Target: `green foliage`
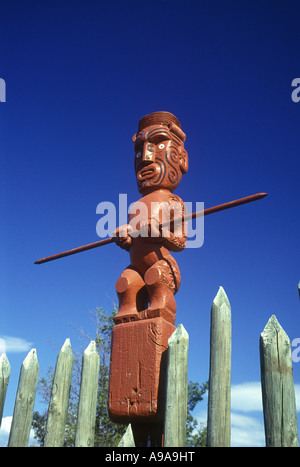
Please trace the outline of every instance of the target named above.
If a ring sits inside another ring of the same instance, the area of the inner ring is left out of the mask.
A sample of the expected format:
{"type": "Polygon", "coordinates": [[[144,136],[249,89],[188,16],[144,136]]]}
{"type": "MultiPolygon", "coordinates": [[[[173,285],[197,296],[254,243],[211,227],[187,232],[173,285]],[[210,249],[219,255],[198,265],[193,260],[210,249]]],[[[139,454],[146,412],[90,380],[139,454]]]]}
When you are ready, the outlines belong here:
{"type": "Polygon", "coordinates": [[[208,389],[208,382],[201,385],[190,381],[188,385],[188,403],[187,420],[186,431],[187,429],[186,445],[189,447],[206,447],[206,437],[207,431],[206,427],[199,423],[196,418],[193,417],[191,413],[195,408],[198,402],[202,401],[205,393],[208,389]]]}

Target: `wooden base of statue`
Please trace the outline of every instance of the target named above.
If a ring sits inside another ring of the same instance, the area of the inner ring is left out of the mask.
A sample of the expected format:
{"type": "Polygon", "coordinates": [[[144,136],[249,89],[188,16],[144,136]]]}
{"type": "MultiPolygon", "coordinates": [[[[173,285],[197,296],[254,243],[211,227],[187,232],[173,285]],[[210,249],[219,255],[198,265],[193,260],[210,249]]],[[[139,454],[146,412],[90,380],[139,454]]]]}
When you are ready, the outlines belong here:
{"type": "Polygon", "coordinates": [[[176,328],[162,317],[157,318],[146,319],[115,325],[112,334],[112,341],[108,409],[110,418],[117,423],[131,424],[136,446],[162,446],[162,440],[165,395],[166,351],[168,347],[168,340],[176,328]]]}

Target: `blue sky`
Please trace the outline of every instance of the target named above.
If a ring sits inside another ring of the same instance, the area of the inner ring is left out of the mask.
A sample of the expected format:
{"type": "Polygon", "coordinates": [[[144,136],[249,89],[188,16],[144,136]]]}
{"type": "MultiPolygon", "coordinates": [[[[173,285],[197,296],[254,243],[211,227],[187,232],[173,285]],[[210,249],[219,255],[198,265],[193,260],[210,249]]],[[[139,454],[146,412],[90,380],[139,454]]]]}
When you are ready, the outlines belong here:
{"type": "MultiPolygon", "coordinates": [[[[190,167],[176,192],[185,202],[204,202],[205,208],[258,192],[269,192],[266,199],[205,218],[205,245],[176,254],[183,281],[177,296],[177,324],[182,323],[190,334],[189,379],[201,382],[208,380],[210,306],[221,284],[226,291],[232,307],[232,382],[239,400],[248,401],[258,393],[257,405],[233,403],[233,434],[240,425],[236,444],[242,445],[241,433],[246,436],[244,443],[260,444],[263,418],[259,406],[259,337],[270,316],[274,313],[291,340],[300,337],[300,306],[297,285],[300,279],[299,231],[300,103],[291,101],[292,79],[299,77],[300,3],[260,0],[46,1],[27,0],[1,2],[1,40],[0,77],[6,81],[6,102],[0,102],[1,171],[0,172],[1,231],[0,337],[19,338],[7,353],[13,369],[4,413],[5,418],[12,415],[20,366],[31,346],[37,348],[41,377],[56,360],[57,350],[50,341],[61,347],[66,337],[70,337],[75,350],[81,346],[70,322],[92,333],[93,325],[89,312],[100,306],[110,311],[117,300],[114,284],[128,262],[127,253],[112,245],[39,266],[33,264],[36,259],[97,240],[98,202],[109,201],[118,204],[119,193],[127,193],[129,204],[139,198],[133,168],[132,136],[137,131],[138,118],[157,109],[175,113],[187,135],[185,147],[188,150],[190,167]]],[[[300,386],[300,363],[294,363],[294,382],[300,386]]],[[[204,405],[198,409],[200,419],[205,411],[204,405]]]]}

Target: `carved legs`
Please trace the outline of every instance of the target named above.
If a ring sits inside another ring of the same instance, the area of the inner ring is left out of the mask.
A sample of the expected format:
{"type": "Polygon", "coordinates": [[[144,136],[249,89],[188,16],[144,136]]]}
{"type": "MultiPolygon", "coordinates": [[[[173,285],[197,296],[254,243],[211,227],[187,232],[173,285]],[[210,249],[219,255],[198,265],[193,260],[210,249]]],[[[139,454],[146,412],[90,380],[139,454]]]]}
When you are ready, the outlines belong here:
{"type": "Polygon", "coordinates": [[[114,318],[115,325],[125,322],[138,320],[139,316],[138,312],[142,311],[147,306],[148,298],[144,280],[138,272],[129,266],[121,275],[116,284],[116,289],[119,300],[119,312],[114,318]]]}
{"type": "Polygon", "coordinates": [[[116,283],[116,289],[119,300],[119,312],[113,321],[117,324],[124,322],[158,317],[162,317],[173,324],[175,323],[176,304],[174,294],[178,291],[180,284],[180,272],[177,264],[173,257],[170,256],[158,261],[146,271],[144,278],[134,269],[131,266],[126,269],[116,283]],[[149,307],[146,306],[149,301],[149,307]]]}

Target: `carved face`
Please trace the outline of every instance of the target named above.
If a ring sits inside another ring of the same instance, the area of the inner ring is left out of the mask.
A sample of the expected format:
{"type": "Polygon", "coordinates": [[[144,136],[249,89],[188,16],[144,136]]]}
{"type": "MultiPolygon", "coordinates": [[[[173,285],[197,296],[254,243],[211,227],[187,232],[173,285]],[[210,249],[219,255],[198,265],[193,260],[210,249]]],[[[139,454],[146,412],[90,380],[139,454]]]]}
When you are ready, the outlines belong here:
{"type": "Polygon", "coordinates": [[[167,126],[158,124],[150,126],[141,130],[138,134],[134,135],[133,139],[135,146],[135,170],[139,193],[146,194],[161,188],[165,188],[172,191],[178,186],[181,180],[182,173],[186,173],[188,168],[188,157],[182,142],[167,126]]]}

